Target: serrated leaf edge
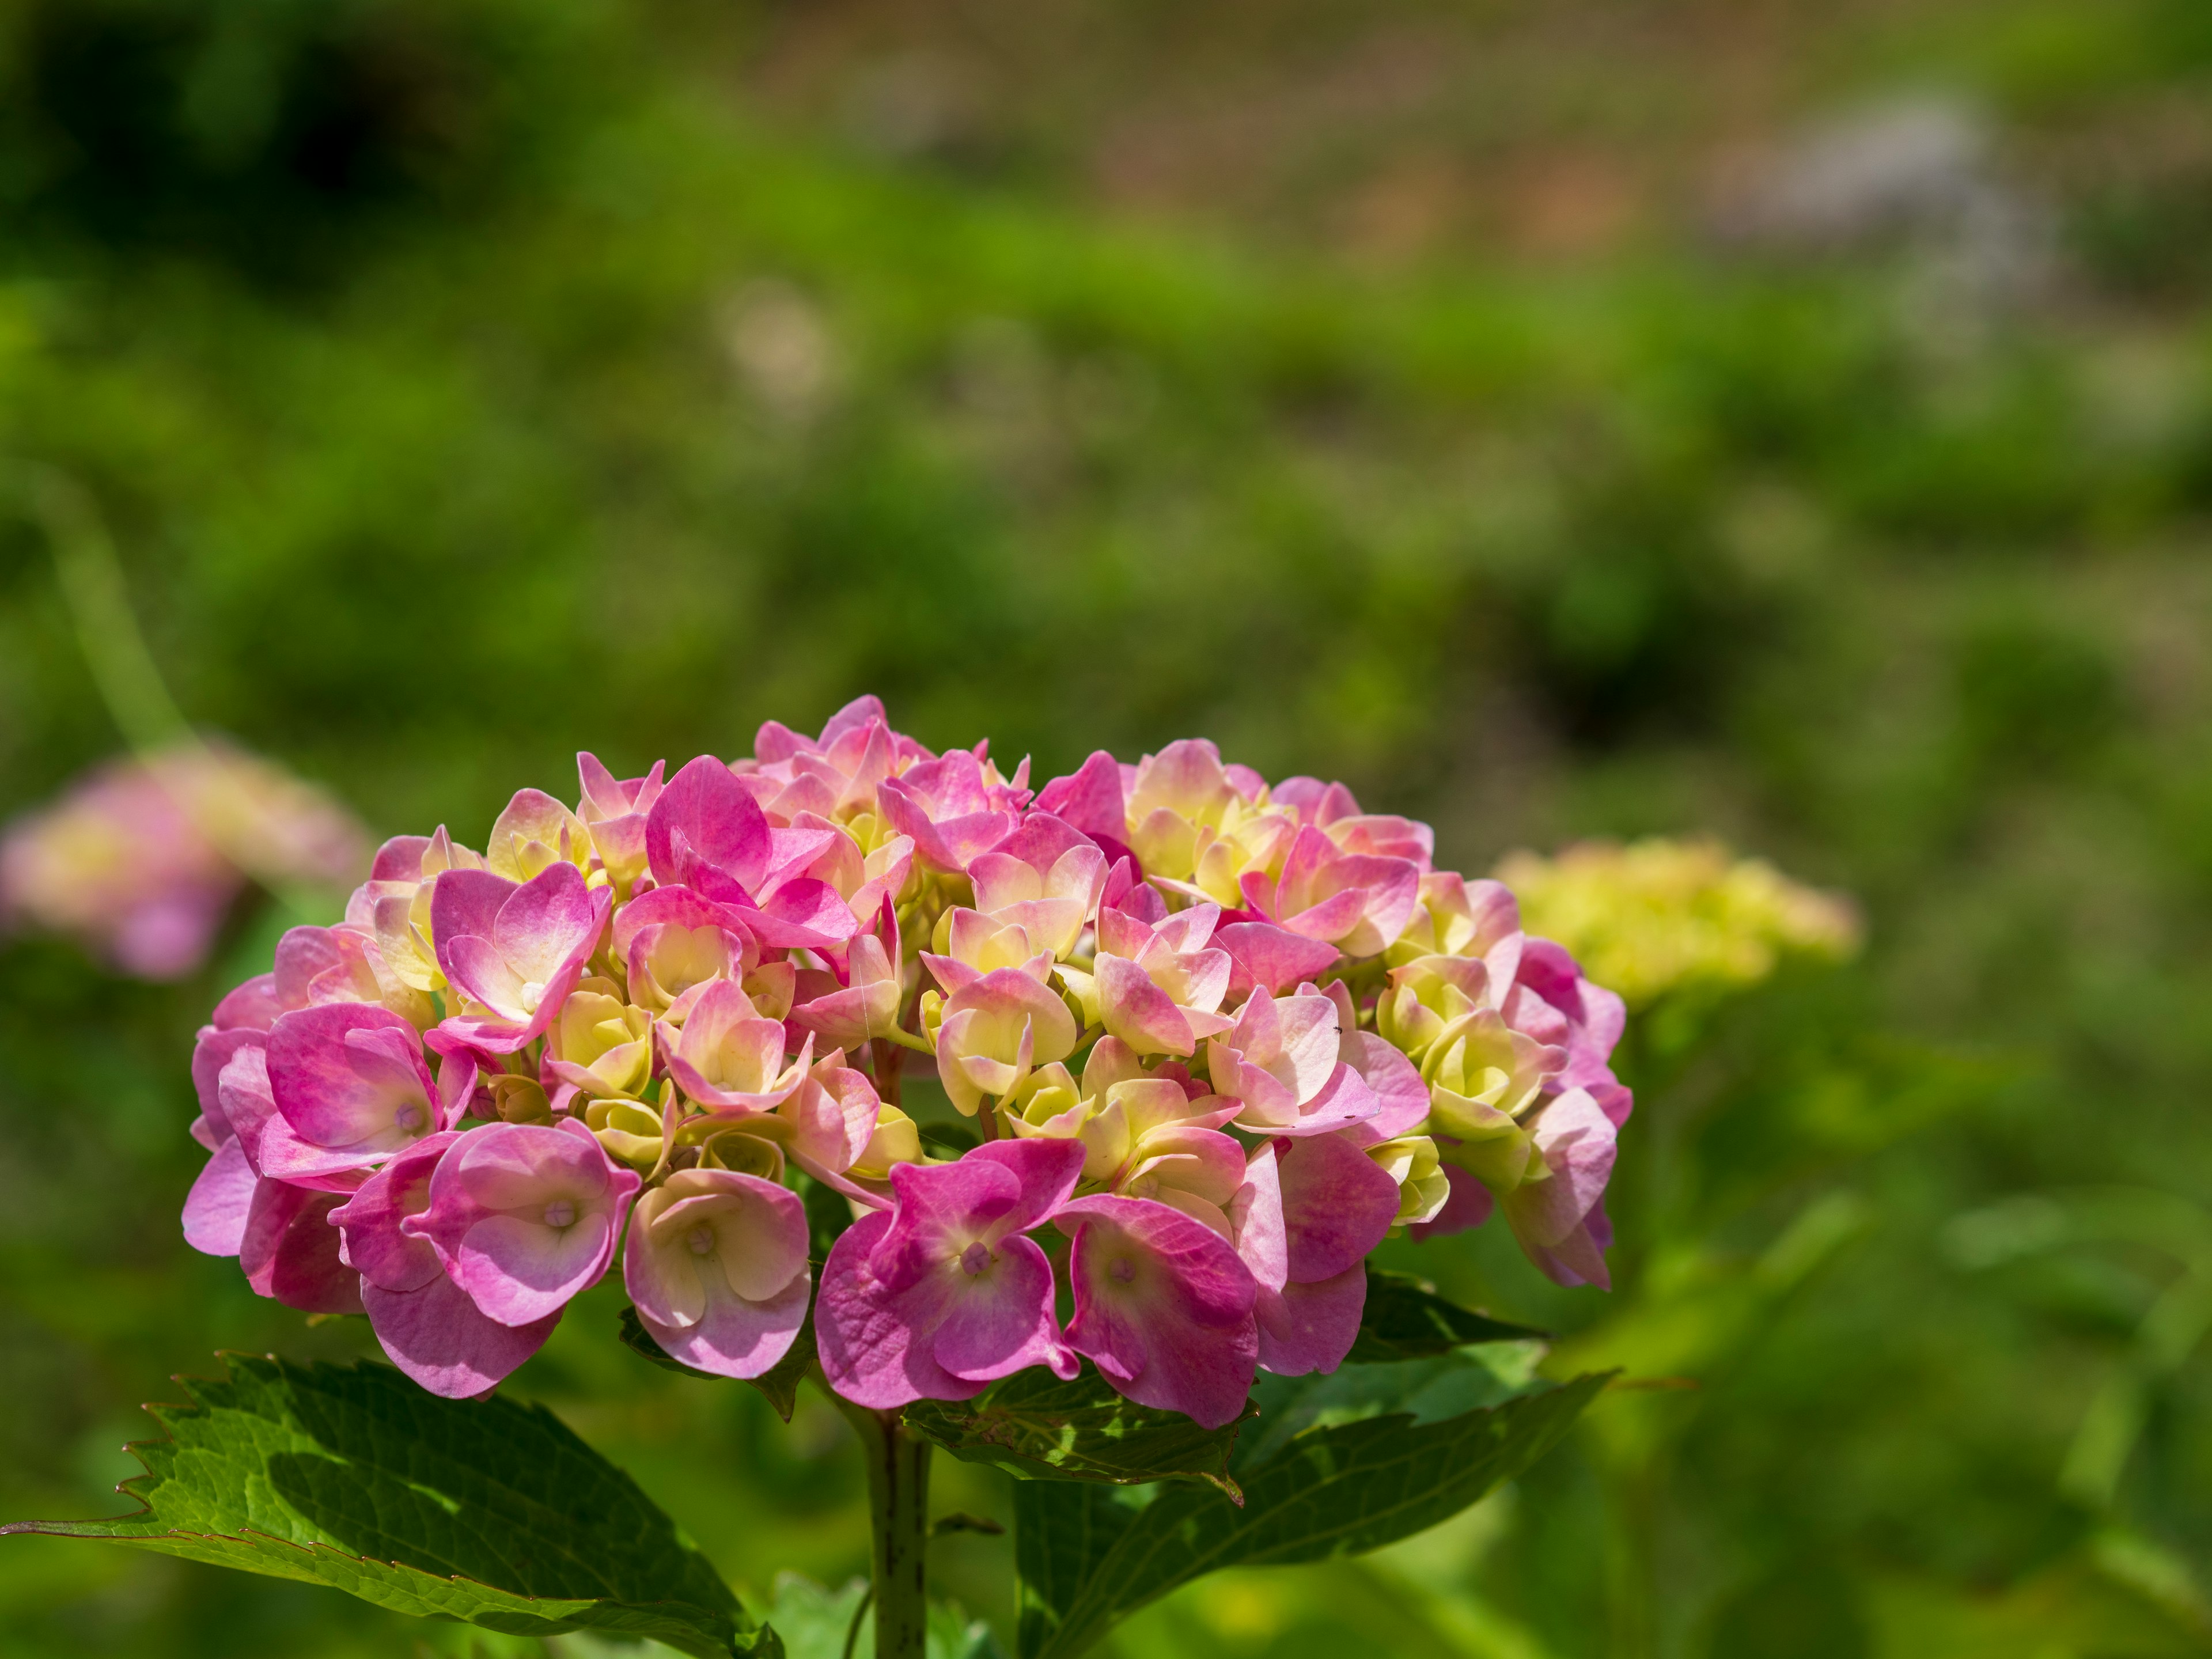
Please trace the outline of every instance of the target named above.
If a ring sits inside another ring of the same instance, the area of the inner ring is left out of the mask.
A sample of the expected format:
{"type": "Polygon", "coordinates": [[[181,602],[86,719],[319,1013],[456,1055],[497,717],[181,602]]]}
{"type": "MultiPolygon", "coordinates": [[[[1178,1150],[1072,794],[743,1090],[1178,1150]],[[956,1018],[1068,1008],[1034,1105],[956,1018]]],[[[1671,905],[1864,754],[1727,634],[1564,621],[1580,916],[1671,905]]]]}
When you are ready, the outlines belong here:
{"type": "MultiPolygon", "coordinates": [[[[141,1464],[141,1472],[118,1484],[116,1492],[137,1500],[141,1508],[131,1514],[73,1522],[30,1521],[0,1523],[0,1535],[61,1535],[143,1547],[156,1538],[235,1544],[258,1550],[274,1545],[312,1558],[318,1554],[413,1575],[430,1583],[453,1583],[528,1606],[599,1605],[641,1609],[694,1609],[709,1620],[727,1619],[727,1615],[692,1603],[678,1601],[632,1602],[599,1596],[552,1599],[507,1589],[462,1574],[443,1575],[407,1563],[351,1553],[326,1542],[301,1543],[249,1528],[232,1534],[171,1528],[124,1538],[101,1529],[153,1517],[155,1511],[139,1483],[159,1480],[143,1448],[178,1443],[167,1413],[212,1410],[195,1393],[194,1382],[228,1384],[237,1381],[228,1363],[234,1358],[264,1360],[282,1367],[286,1362],[277,1354],[220,1349],[215,1356],[225,1367],[221,1376],[176,1373],[170,1377],[188,1396],[185,1401],[142,1402],[140,1408],[164,1429],[161,1436],[127,1441],[123,1449],[141,1464]]],[[[539,1402],[520,1402],[527,1410],[544,1411],[539,1402]]],[[[736,1655],[749,1650],[732,1641],[730,1650],[736,1655]]],[[[547,1614],[549,1622],[560,1622],[568,1615],[547,1614]]],[[[754,1631],[769,1632],[772,1627],[760,1620],[754,1631]]],[[[746,1634],[731,1620],[733,1635],[746,1634]]]]}

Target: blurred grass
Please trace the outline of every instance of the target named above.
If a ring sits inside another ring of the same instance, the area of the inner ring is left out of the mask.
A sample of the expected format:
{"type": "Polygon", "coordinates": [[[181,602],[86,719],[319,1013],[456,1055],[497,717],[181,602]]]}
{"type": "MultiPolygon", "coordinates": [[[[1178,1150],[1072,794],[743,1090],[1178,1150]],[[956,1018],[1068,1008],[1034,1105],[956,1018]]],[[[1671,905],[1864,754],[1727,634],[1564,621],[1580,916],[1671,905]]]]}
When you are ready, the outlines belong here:
{"type": "MultiPolygon", "coordinates": [[[[2211,982],[2211,369],[2190,158],[2057,178],[2090,292],[1933,337],[1892,268],[1726,262],[1662,238],[1570,264],[1450,251],[1381,267],[1265,235],[1101,213],[1057,165],[976,170],[958,155],[888,160],[732,88],[790,17],[665,6],[19,1],[0,11],[0,449],[68,468],[112,516],[154,650],[189,714],[329,783],[383,829],[483,829],[521,783],[564,789],[579,745],[625,768],[746,747],[763,717],[805,726],[863,689],[933,744],[975,740],[1052,771],[1200,730],[1262,770],[1343,775],[1370,804],[1433,818],[1443,859],[1469,869],[1577,836],[1717,833],[1864,902],[1871,949],[1856,968],[1795,971],[1736,1001],[1662,1000],[1631,1038],[1640,1101],[1617,1179],[1619,1292],[1558,1291],[1496,1236],[1393,1252],[1458,1294],[1565,1333],[1571,1355],[1701,1386],[1609,1396],[1571,1446],[1473,1516],[1368,1562],[1203,1583],[1132,1624],[1124,1653],[1870,1656],[2201,1653],[2212,1404],[2201,1364],[2155,1374],[2110,1503],[2061,1492],[2069,1447],[2176,1266],[2148,1248],[2081,1242],[1980,1266],[1946,1251],[1952,1218],[2019,1193],[2114,1182],[2205,1203],[2211,982]]],[[[0,1512],[98,1512],[143,1400],[222,1346],[353,1353],[357,1329],[307,1327],[179,1243],[190,1033],[219,985],[120,985],[53,944],[0,951],[0,1512]]],[[[752,1393],[665,1376],[619,1349],[606,1297],[580,1304],[520,1382],[630,1467],[753,1595],[791,1568],[836,1584],[864,1564],[858,1475],[826,1411],[781,1428],[752,1393]]],[[[48,1540],[0,1549],[0,1655],[404,1655],[424,1634],[334,1596],[48,1540]]],[[[1867,76],[1954,75],[2059,150],[2100,118],[2133,157],[2135,108],[2199,94],[2209,55],[2185,7],[2059,4],[1997,29],[1973,6],[1855,36],[1867,76]]],[[[0,805],[24,807],[115,746],[29,523],[0,521],[0,805]]],[[[1006,1546],[963,1536],[939,1547],[945,1588],[1007,1628],[1006,1546]]],[[[948,1464],[944,1504],[1004,1516],[994,1476],[948,1464]]]]}

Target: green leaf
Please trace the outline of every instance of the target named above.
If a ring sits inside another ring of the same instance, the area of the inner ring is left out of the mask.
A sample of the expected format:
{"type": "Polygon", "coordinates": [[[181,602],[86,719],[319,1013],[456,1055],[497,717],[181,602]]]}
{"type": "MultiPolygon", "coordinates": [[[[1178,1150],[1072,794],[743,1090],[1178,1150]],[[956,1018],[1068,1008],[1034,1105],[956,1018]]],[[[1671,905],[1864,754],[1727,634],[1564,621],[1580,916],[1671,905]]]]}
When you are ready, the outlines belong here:
{"type": "Polygon", "coordinates": [[[1424,1425],[1400,1413],[1310,1430],[1243,1476],[1245,1501],[1241,1510],[1220,1492],[1188,1486],[1165,1487],[1139,1508],[1133,1492],[1027,1482],[1015,1488],[1022,1659],[1073,1659],[1135,1609],[1207,1572],[1229,1566],[1282,1565],[1361,1553],[1425,1529],[1465,1508],[1522,1471],[1553,1444],[1611,1376],[1607,1372],[1424,1425]]]}
{"type": "Polygon", "coordinates": [[[1241,1474],[1279,1455],[1295,1437],[1316,1427],[1329,1427],[1395,1414],[1408,1417],[1414,1427],[1443,1420],[1549,1387],[1536,1377],[1536,1368],[1545,1357],[1546,1345],[1538,1341],[1489,1344],[1448,1352],[1431,1358],[1374,1364],[1343,1364],[1334,1373],[1292,1378],[1260,1375],[1251,1395],[1261,1420],[1239,1440],[1232,1466],[1241,1474]]]}
{"type": "Polygon", "coordinates": [[[625,1346],[653,1364],[694,1378],[714,1382],[744,1381],[764,1395],[784,1423],[789,1423],[794,1408],[798,1389],[815,1356],[816,1346],[811,1312],[785,1356],[766,1373],[750,1379],[732,1379],[695,1369],[669,1355],[647,1330],[634,1307],[625,1305],[620,1316],[619,1337],[625,1346]]]}
{"type": "MultiPolygon", "coordinates": [[[[1184,1414],[1141,1407],[1115,1393],[1088,1364],[1075,1379],[1063,1382],[1041,1366],[1018,1372],[968,1401],[921,1401],[905,1408],[905,1419],[915,1431],[956,1457],[1001,1468],[1018,1478],[1133,1484],[1172,1480],[1207,1481],[1233,1498],[1238,1489],[1228,1469],[1238,1423],[1213,1431],[1202,1428],[1184,1414]]],[[[1249,1402],[1242,1422],[1258,1409],[1249,1402]]]]}
{"type": "Polygon", "coordinates": [[[1460,1307],[1437,1294],[1432,1285],[1407,1275],[1370,1268],[1359,1334],[1347,1358],[1352,1363],[1368,1364],[1431,1357],[1469,1344],[1542,1340],[1546,1333],[1496,1320],[1485,1314],[1460,1307]]]}
{"type": "Polygon", "coordinates": [[[400,1613],[456,1620],[504,1633],[540,1637],[582,1629],[653,1638],[701,1659],[782,1654],[774,1631],[752,1626],[714,1570],[629,1477],[592,1450],[545,1409],[495,1396],[472,1401],[440,1400],[386,1365],[297,1364],[271,1358],[227,1354],[228,1376],[186,1382],[190,1405],[148,1407],[169,1437],[132,1446],[146,1470],[121,1488],[145,1505],[139,1514],[106,1521],[17,1522],[0,1529],[106,1540],[264,1574],[331,1586],[400,1613]]]}

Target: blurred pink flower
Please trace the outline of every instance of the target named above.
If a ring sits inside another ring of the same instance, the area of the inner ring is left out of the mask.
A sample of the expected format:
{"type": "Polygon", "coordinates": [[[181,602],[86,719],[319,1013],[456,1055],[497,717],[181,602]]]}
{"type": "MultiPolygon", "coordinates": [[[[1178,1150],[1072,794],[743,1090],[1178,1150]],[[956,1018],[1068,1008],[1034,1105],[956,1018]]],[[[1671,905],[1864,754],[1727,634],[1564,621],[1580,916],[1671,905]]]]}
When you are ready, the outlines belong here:
{"type": "Polygon", "coordinates": [[[53,802],[18,819],[0,840],[0,912],[13,927],[67,933],[131,976],[157,981],[184,977],[204,963],[229,908],[250,878],[270,884],[344,889],[368,864],[370,844],[363,827],[331,797],[268,762],[220,742],[176,748],[149,761],[119,760],[97,766],[53,802]]]}

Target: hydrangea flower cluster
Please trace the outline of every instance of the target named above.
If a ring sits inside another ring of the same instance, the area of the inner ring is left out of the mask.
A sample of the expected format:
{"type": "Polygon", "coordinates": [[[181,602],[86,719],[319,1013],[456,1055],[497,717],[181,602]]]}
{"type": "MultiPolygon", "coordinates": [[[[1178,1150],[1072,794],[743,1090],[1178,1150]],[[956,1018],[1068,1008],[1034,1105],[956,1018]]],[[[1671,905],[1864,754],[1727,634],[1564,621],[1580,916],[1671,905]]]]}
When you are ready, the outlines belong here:
{"type": "Polygon", "coordinates": [[[1529,1257],[1559,1282],[1606,1284],[1604,1190],[1631,1099],[1607,1066],[1625,1013],[1558,945],[1525,936],[1506,888],[1434,868],[1427,826],[1362,810],[1344,787],[1298,777],[1273,784],[1192,739],[1126,765],[1103,752],[1036,790],[977,748],[932,754],[863,697],[811,738],[769,723],[749,757],[619,780],[586,753],[575,805],[526,789],[500,815],[481,854],[439,832],[386,842],[339,925],[288,933],[269,973],[232,991],[200,1034],[193,1066],[209,1159],[184,1212],[190,1243],[239,1259],[256,1291],[307,1310],[366,1313],[393,1363],[438,1394],[470,1396],[494,1386],[542,1345],[568,1301],[619,1263],[637,1317],[668,1354],[702,1371],[750,1378],[779,1363],[811,1316],[825,1380],[865,1407],[966,1398],[1032,1364],[1072,1377],[1085,1358],[1124,1396],[1217,1426],[1240,1414],[1256,1367],[1289,1375],[1334,1370],[1358,1334],[1369,1252],[1395,1231],[1441,1231],[1502,1214],[1529,1257]],[[933,1157],[900,1103],[902,1062],[926,1054],[976,1142],[957,1158],[933,1157]],[[854,1218],[817,1264],[802,1193],[820,1187],[854,1218]]]}
{"type": "Polygon", "coordinates": [[[215,738],[96,768],[52,803],[14,822],[0,842],[0,915],[14,928],[33,927],[73,935],[126,975],[157,981],[185,977],[204,963],[227,914],[250,878],[268,884],[343,891],[368,856],[368,836],[349,813],[325,793],[266,761],[215,738]]]}
{"type": "Polygon", "coordinates": [[[1639,1009],[1678,989],[1744,988],[1766,979],[1789,955],[1836,962],[1854,955],[1861,941],[1861,919],[1849,899],[1796,883],[1761,859],[1738,860],[1720,842],[1651,837],[1628,843],[1591,842],[1570,846],[1549,860],[1522,851],[1503,860],[1495,873],[1510,885],[1530,921],[1562,940],[1607,983],[1639,1009]]]}

